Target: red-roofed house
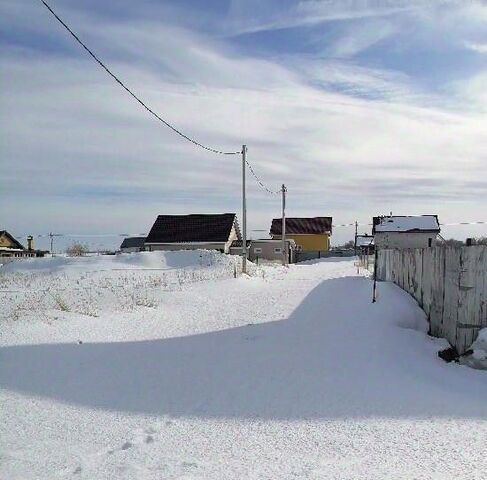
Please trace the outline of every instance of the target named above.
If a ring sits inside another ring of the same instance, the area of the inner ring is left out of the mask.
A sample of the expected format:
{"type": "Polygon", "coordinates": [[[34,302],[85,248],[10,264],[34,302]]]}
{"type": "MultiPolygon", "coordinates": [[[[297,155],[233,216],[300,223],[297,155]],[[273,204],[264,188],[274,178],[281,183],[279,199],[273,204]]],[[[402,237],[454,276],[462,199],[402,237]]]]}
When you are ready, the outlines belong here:
{"type": "MultiPolygon", "coordinates": [[[[330,238],[332,231],[332,217],[314,217],[310,218],[286,218],[286,230],[285,234],[286,238],[294,240],[299,250],[307,252],[325,252],[329,250],[330,246],[330,238]]],[[[282,239],[282,219],[277,218],[272,220],[270,234],[273,239],[282,239]]]]}

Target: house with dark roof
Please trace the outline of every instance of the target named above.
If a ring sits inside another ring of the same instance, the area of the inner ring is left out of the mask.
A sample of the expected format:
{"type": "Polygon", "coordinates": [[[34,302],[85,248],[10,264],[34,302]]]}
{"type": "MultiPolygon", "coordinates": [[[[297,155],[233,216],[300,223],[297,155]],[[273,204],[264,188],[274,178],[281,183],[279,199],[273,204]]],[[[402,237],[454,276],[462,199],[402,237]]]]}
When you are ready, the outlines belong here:
{"type": "Polygon", "coordinates": [[[151,229],[145,241],[145,249],[150,251],[159,250],[186,250],[201,249],[218,250],[224,253],[229,253],[230,247],[234,240],[242,240],[235,212],[223,214],[201,214],[179,215],[159,215],[151,229]]]}
{"type": "Polygon", "coordinates": [[[3,229],[0,233],[0,257],[6,258],[7,257],[15,258],[38,257],[44,256],[44,252],[38,250],[34,250],[33,245],[33,237],[31,236],[27,237],[28,247],[26,248],[7,231],[3,229]]]}
{"type": "Polygon", "coordinates": [[[377,248],[421,248],[435,246],[440,230],[439,221],[437,215],[397,216],[390,215],[373,217],[373,224],[372,233],[374,236],[374,243],[377,248]]]}
{"type": "Polygon", "coordinates": [[[124,253],[128,253],[139,252],[144,250],[144,244],[147,237],[126,237],[123,241],[120,247],[120,251],[124,253]]]}
{"type": "MultiPolygon", "coordinates": [[[[327,252],[330,248],[330,237],[332,233],[332,217],[304,217],[294,218],[290,217],[285,219],[285,237],[291,239],[296,243],[298,249],[305,252],[327,252]]],[[[272,220],[270,232],[272,239],[277,240],[282,238],[282,219],[278,218],[272,220]]]]}

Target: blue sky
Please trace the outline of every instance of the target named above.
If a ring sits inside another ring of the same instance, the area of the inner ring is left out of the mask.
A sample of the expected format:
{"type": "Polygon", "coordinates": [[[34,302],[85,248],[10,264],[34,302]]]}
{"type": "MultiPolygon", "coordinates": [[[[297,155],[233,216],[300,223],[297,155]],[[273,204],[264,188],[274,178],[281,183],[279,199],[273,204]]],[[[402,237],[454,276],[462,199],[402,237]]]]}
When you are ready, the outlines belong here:
{"type": "MultiPolygon", "coordinates": [[[[101,58],[155,110],[203,143],[232,151],[248,143],[250,161],[263,180],[274,190],[283,182],[289,189],[288,215],[333,215],[335,223],[368,222],[373,215],[392,211],[398,214],[438,213],[443,223],[487,220],[487,116],[487,3],[480,1],[309,0],[305,1],[108,1],[50,0],[51,5],[101,58]]],[[[157,214],[236,211],[240,216],[240,167],[238,157],[218,157],[187,144],[148,115],[110,79],[60,27],[38,0],[6,0],[0,4],[2,161],[0,214],[5,228],[17,234],[59,232],[93,234],[147,231],[157,214]]],[[[280,213],[279,198],[263,191],[249,179],[249,229],[268,229],[272,218],[280,213]]],[[[444,236],[487,235],[486,227],[445,227],[444,236]]],[[[351,229],[335,229],[335,244],[352,237],[351,229]]]]}

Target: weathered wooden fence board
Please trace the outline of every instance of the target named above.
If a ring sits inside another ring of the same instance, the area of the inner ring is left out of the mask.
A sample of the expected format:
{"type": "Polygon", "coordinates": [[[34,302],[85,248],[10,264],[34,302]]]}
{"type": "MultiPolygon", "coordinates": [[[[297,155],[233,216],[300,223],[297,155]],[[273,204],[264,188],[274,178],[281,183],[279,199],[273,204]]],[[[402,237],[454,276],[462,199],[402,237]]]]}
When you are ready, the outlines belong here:
{"type": "Polygon", "coordinates": [[[487,246],[472,246],[470,247],[438,247],[421,249],[383,250],[378,252],[377,276],[379,280],[392,281],[412,295],[427,314],[430,324],[430,333],[435,336],[446,338],[461,353],[465,352],[475,339],[480,329],[487,326],[487,246]]]}

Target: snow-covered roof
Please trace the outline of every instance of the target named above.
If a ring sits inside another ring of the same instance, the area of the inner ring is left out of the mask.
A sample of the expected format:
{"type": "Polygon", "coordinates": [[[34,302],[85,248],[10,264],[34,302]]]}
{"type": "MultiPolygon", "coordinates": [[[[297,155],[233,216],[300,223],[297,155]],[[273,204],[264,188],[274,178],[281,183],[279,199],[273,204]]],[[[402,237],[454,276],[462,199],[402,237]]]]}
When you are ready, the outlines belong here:
{"type": "Polygon", "coordinates": [[[366,236],[362,236],[358,235],[357,238],[356,243],[357,247],[368,246],[374,245],[374,237],[370,235],[366,236]]]}
{"type": "Polygon", "coordinates": [[[373,233],[384,232],[439,232],[440,229],[437,215],[421,215],[419,216],[396,216],[374,217],[373,224],[373,233]]]}

